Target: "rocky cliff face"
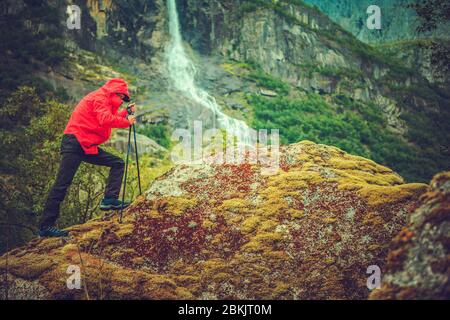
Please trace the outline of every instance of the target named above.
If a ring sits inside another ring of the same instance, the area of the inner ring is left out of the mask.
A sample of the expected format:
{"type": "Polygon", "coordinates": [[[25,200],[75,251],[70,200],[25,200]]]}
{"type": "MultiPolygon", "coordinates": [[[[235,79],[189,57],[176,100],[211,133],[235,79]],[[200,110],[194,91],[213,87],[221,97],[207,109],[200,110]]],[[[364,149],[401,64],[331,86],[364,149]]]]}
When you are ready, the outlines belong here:
{"type": "Polygon", "coordinates": [[[410,40],[422,37],[428,37],[432,36],[448,38],[449,24],[442,24],[434,34],[424,34],[420,35],[415,31],[418,25],[417,16],[413,9],[407,7],[408,5],[419,2],[416,0],[383,0],[374,2],[369,0],[356,1],[350,0],[337,1],[329,0],[305,0],[306,3],[316,6],[330,17],[334,21],[353,34],[360,40],[367,43],[383,43],[400,40],[410,40]],[[366,13],[369,6],[374,4],[380,7],[382,23],[380,30],[371,30],[366,27],[366,22],[369,15],[366,13]]]}
{"type": "MultiPolygon", "coordinates": [[[[420,74],[402,67],[400,60],[391,60],[378,51],[359,42],[339,26],[318,10],[301,4],[294,5],[283,2],[274,5],[269,1],[260,1],[255,4],[248,1],[229,0],[225,1],[209,1],[179,0],[184,35],[194,48],[205,54],[215,53],[227,58],[242,61],[253,61],[259,64],[266,72],[282,79],[300,89],[325,94],[342,94],[365,103],[375,103],[387,119],[392,129],[400,133],[405,133],[408,126],[401,118],[403,111],[426,107],[427,111],[445,109],[445,99],[436,105],[418,90],[409,90],[416,86],[428,87],[427,81],[420,74]]],[[[433,100],[439,101],[440,97],[433,100]]]]}
{"type": "Polygon", "coordinates": [[[374,299],[448,299],[450,295],[450,185],[450,173],[446,172],[438,175],[433,179],[427,191],[420,199],[421,203],[419,207],[408,219],[408,223],[395,238],[390,247],[390,252],[387,258],[386,272],[383,278],[381,289],[373,292],[369,298],[374,299]]]}
{"type": "Polygon", "coordinates": [[[418,197],[424,192],[426,184],[405,184],[399,176],[389,169],[366,159],[349,155],[338,149],[305,141],[282,148],[280,169],[273,175],[262,175],[260,166],[247,164],[235,165],[180,165],[153,183],[149,190],[126,211],[122,225],[115,217],[94,220],[85,224],[71,227],[71,237],[67,239],[38,239],[1,257],[0,268],[5,273],[7,257],[9,297],[18,298],[100,299],[107,298],[174,299],[179,298],[212,299],[228,298],[237,299],[366,299],[370,291],[366,287],[366,268],[371,265],[384,266],[390,239],[398,233],[416,207],[418,197]],[[81,290],[68,290],[66,286],[68,265],[77,265],[81,267],[83,286],[81,290]]]}
{"type": "Polygon", "coordinates": [[[151,58],[155,56],[162,47],[164,35],[162,31],[164,27],[165,13],[165,3],[163,0],[145,1],[143,0],[130,2],[124,1],[100,1],[88,0],[86,4],[90,15],[96,22],[96,39],[103,45],[106,50],[111,47],[119,51],[120,54],[130,55],[134,55],[146,61],[151,62],[151,58]]]}
{"type": "Polygon", "coordinates": [[[425,78],[430,82],[445,90],[450,89],[450,79],[447,66],[437,63],[436,59],[439,59],[438,54],[442,54],[441,52],[450,52],[450,41],[440,40],[416,40],[412,41],[401,41],[382,45],[379,48],[399,60],[409,67],[417,70],[425,78]],[[435,48],[439,42],[440,49],[435,48]]]}

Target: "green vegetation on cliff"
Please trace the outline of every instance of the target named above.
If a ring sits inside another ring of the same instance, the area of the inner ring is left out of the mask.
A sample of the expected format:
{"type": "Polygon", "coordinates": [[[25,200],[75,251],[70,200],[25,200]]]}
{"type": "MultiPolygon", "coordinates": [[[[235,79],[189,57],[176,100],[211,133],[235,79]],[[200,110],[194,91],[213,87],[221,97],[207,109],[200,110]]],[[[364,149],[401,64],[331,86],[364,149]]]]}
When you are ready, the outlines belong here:
{"type": "MultiPolygon", "coordinates": [[[[327,96],[312,93],[296,92],[303,97],[293,97],[278,90],[279,96],[275,98],[268,98],[254,93],[247,96],[248,103],[252,106],[254,112],[251,125],[257,129],[280,128],[281,143],[287,144],[306,139],[324,144],[337,146],[350,153],[371,159],[394,169],[409,181],[427,181],[434,173],[445,170],[448,165],[448,157],[441,153],[440,143],[445,140],[445,133],[450,131],[445,123],[442,128],[436,128],[435,124],[424,111],[415,113],[405,112],[401,117],[410,125],[405,138],[389,129],[387,121],[380,111],[378,106],[372,103],[364,103],[342,94],[335,94],[327,96]]],[[[281,80],[265,82],[268,75],[264,75],[255,80],[258,85],[273,89],[290,87],[286,84],[280,85],[281,80]],[[277,86],[270,85],[277,82],[277,86]]]]}
{"type": "Polygon", "coordinates": [[[160,145],[166,148],[170,148],[170,147],[172,143],[170,138],[171,134],[169,126],[165,123],[156,123],[158,124],[145,125],[141,125],[137,128],[137,132],[146,136],[154,140],[160,145]]]}

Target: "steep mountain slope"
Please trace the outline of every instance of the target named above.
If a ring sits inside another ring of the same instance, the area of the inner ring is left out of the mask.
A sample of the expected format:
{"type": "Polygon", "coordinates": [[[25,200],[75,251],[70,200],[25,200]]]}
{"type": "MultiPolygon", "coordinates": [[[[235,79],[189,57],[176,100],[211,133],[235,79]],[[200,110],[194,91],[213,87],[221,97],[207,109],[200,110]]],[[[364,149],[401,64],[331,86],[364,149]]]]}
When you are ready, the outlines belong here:
{"type": "Polygon", "coordinates": [[[418,24],[418,19],[416,14],[413,9],[408,7],[409,5],[420,2],[416,0],[381,0],[374,2],[370,0],[341,0],[337,1],[331,0],[305,0],[306,3],[316,6],[334,21],[353,34],[360,40],[367,43],[383,43],[401,40],[409,40],[431,36],[448,38],[450,26],[449,23],[439,25],[438,30],[431,34],[430,33],[421,35],[416,32],[418,24]],[[366,21],[369,16],[366,9],[371,5],[377,5],[381,10],[381,30],[369,30],[366,26],[366,21]]]}
{"type": "Polygon", "coordinates": [[[52,298],[97,299],[110,298],[173,299],[177,298],[214,299],[224,298],[245,299],[344,299],[367,298],[369,291],[366,286],[366,268],[371,265],[384,267],[388,246],[392,237],[400,231],[427,186],[422,184],[404,184],[402,178],[389,169],[364,158],[352,156],[336,148],[305,141],[281,148],[280,169],[274,175],[262,175],[261,165],[180,165],[155,181],[143,197],[137,200],[125,213],[123,224],[119,224],[117,217],[93,220],[85,224],[70,227],[71,237],[67,239],[36,239],[24,247],[16,249],[0,258],[0,269],[4,272],[8,260],[9,298],[52,298]],[[70,265],[79,265],[82,271],[83,287],[80,291],[66,288],[67,269],[70,265]]]}

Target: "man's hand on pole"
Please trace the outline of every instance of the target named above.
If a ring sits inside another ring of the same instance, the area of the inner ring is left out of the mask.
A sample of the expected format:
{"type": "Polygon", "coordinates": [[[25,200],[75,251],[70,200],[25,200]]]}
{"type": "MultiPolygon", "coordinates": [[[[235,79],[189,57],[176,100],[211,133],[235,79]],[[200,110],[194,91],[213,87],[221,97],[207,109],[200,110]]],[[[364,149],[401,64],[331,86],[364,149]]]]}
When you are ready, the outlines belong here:
{"type": "Polygon", "coordinates": [[[136,122],[136,116],[134,115],[136,111],[136,107],[135,103],[132,103],[128,105],[127,109],[130,114],[127,118],[128,118],[130,125],[130,126],[135,124],[136,122]]]}
{"type": "Polygon", "coordinates": [[[131,103],[128,107],[133,114],[136,113],[136,107],[135,103],[131,103]]]}
{"type": "Polygon", "coordinates": [[[128,118],[127,118],[130,124],[130,126],[135,124],[136,122],[136,116],[132,115],[129,115],[128,118]]]}

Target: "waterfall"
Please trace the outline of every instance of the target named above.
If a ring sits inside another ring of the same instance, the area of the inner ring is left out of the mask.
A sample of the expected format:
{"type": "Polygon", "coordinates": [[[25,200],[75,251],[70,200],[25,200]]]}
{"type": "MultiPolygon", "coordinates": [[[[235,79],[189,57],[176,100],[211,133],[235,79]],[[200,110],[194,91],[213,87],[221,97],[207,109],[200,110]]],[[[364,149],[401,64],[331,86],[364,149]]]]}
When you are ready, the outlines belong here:
{"type": "Polygon", "coordinates": [[[197,72],[196,67],[186,53],[183,47],[178,14],[175,0],[167,0],[169,16],[169,31],[171,40],[166,52],[166,56],[168,68],[169,76],[173,86],[187,98],[206,108],[212,112],[215,118],[214,124],[217,120],[217,126],[221,129],[225,129],[228,135],[234,135],[239,143],[247,144],[251,144],[251,130],[244,121],[232,118],[221,111],[221,108],[213,97],[195,83],[195,76],[197,72]]]}

